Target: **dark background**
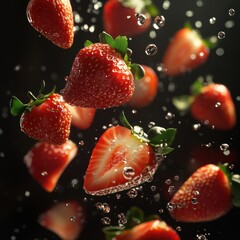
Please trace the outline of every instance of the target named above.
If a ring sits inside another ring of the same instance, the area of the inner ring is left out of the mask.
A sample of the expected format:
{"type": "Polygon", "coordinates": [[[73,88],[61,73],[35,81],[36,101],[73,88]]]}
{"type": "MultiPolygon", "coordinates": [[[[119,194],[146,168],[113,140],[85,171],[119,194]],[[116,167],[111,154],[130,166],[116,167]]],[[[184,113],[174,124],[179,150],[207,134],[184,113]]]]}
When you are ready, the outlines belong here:
{"type": "Polygon", "coordinates": [[[152,40],[149,36],[149,32],[155,29],[152,27],[145,33],[132,39],[129,44],[133,51],[133,61],[151,66],[155,69],[160,62],[170,37],[188,20],[194,25],[197,20],[202,22],[201,32],[203,37],[215,35],[220,31],[224,31],[226,35],[211,52],[207,63],[191,72],[175,78],[165,78],[159,72],[159,92],[157,97],[151,105],[143,109],[138,109],[135,114],[130,108],[125,106],[104,110],[98,110],[92,128],[82,131],[72,127],[71,138],[74,142],[84,141],[84,146],[79,146],[78,155],[70,164],[62,175],[54,192],[48,194],[32,179],[23,163],[23,157],[35,142],[19,131],[19,119],[11,116],[9,112],[9,102],[12,95],[19,97],[24,103],[28,101],[26,94],[28,90],[38,91],[41,81],[45,80],[49,89],[56,85],[58,92],[64,85],[64,78],[69,74],[73,60],[76,54],[83,46],[84,40],[98,41],[98,35],[102,30],[102,8],[95,12],[90,9],[94,1],[87,0],[71,1],[73,10],[79,13],[83,22],[74,24],[80,28],[75,35],[74,43],[71,49],[65,50],[58,48],[36,32],[29,24],[26,17],[26,8],[28,1],[4,1],[0,24],[1,28],[1,60],[0,129],[0,239],[17,239],[21,240],[42,239],[60,239],[54,234],[40,226],[37,222],[38,215],[48,208],[54,201],[75,199],[84,205],[88,213],[86,225],[79,239],[103,239],[101,231],[102,226],[101,218],[106,216],[111,218],[112,225],[117,223],[117,215],[121,212],[125,213],[130,206],[136,205],[142,208],[147,214],[158,213],[160,209],[165,210],[159,215],[169,224],[175,228],[181,226],[179,234],[183,240],[197,239],[198,235],[204,234],[208,240],[225,239],[231,234],[239,234],[240,218],[240,209],[234,208],[220,219],[208,223],[194,224],[188,224],[178,223],[169,217],[166,207],[169,196],[165,182],[168,178],[172,180],[172,185],[176,188],[200,165],[205,162],[234,161],[234,170],[239,173],[239,141],[240,75],[239,59],[240,51],[239,39],[240,27],[240,2],[236,0],[202,0],[203,6],[198,6],[199,1],[187,0],[172,1],[169,10],[162,9],[163,1],[154,1],[161,13],[167,19],[164,27],[156,31],[157,37],[152,40]],[[136,198],[130,199],[126,192],[122,192],[119,200],[113,195],[102,197],[93,197],[86,195],[82,189],[83,176],[87,167],[89,158],[95,143],[95,137],[99,137],[104,130],[102,126],[108,126],[114,119],[118,119],[119,113],[123,108],[127,116],[132,123],[140,124],[146,129],[149,122],[153,122],[164,127],[177,127],[177,136],[174,144],[175,150],[164,161],[154,176],[153,181],[144,184],[142,189],[136,198]],[[237,126],[231,131],[223,132],[202,126],[198,131],[193,131],[193,125],[197,122],[188,114],[182,116],[171,104],[172,96],[188,93],[190,84],[200,75],[212,75],[215,82],[223,83],[230,89],[236,107],[238,120],[237,126]],[[194,154],[195,148],[209,150],[218,149],[222,143],[230,144],[231,154],[227,157],[222,154],[217,159],[207,152],[207,159],[194,163],[193,158],[197,158],[194,154]],[[95,206],[95,202],[107,202],[111,208],[111,212],[107,214],[97,211],[95,206]],[[151,57],[144,54],[145,46],[150,43],[158,45],[158,53],[151,57]],[[97,27],[93,33],[80,29],[85,24],[97,27]],[[219,57],[216,53],[216,48],[224,48],[224,55],[219,57]],[[226,28],[225,23],[230,20],[236,24],[231,28],[226,28]],[[72,179],[78,179],[78,185],[73,188],[71,184],[72,179]],[[208,22],[211,17],[216,17],[216,23],[212,25],[208,22]],[[230,8],[235,9],[235,16],[230,16],[228,12],[230,8]],[[194,15],[190,17],[185,16],[187,10],[192,10],[194,15]],[[168,112],[174,114],[173,118],[169,120],[165,117],[168,112]],[[161,200],[157,201],[154,197],[159,192],[161,200]],[[180,177],[179,181],[173,181],[175,175],[180,177]],[[205,147],[211,143],[211,148],[205,147]],[[155,192],[151,186],[156,186],[155,192]],[[25,195],[29,192],[30,196],[25,195]]]}

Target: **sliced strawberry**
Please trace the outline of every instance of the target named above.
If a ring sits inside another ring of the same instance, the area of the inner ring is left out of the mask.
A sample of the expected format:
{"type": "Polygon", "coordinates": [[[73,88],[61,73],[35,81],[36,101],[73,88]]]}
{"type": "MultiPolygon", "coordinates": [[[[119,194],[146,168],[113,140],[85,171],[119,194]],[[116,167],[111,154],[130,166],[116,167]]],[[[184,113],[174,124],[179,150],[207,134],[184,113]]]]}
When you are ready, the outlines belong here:
{"type": "Polygon", "coordinates": [[[40,215],[38,221],[40,225],[44,227],[58,235],[62,240],[76,240],[81,233],[84,227],[85,221],[85,212],[83,208],[77,201],[71,200],[67,201],[59,202],[55,204],[47,210],[40,215]]]}
{"type": "Polygon", "coordinates": [[[73,14],[71,4],[69,0],[30,0],[27,6],[26,12],[28,20],[32,27],[53,43],[58,46],[65,49],[69,48],[72,46],[74,38],[74,27],[73,14]]]}
{"type": "Polygon", "coordinates": [[[145,71],[145,73],[144,77],[139,80],[134,80],[135,87],[133,95],[130,100],[127,104],[132,107],[137,108],[145,107],[151,104],[157,95],[158,89],[158,77],[154,70],[150,67],[145,65],[141,65],[145,71]]]}
{"type": "Polygon", "coordinates": [[[69,105],[69,108],[72,114],[72,125],[73,125],[78,128],[83,130],[89,128],[92,124],[96,113],[96,109],[94,108],[85,108],[74,106],[69,105]]]}
{"type": "Polygon", "coordinates": [[[73,160],[77,153],[77,147],[75,143],[69,140],[62,145],[54,145],[42,142],[36,143],[27,153],[24,157],[24,161],[31,175],[46,191],[51,192],[53,191],[58,181],[68,164],[73,160]]]}
{"type": "Polygon", "coordinates": [[[166,154],[173,149],[165,146],[174,139],[175,134],[175,130],[171,129],[160,129],[164,132],[158,132],[153,129],[149,132],[149,139],[145,139],[147,135],[143,132],[143,129],[137,126],[133,127],[129,124],[124,116],[121,121],[128,127],[116,126],[112,127],[106,130],[100,138],[93,151],[91,157],[84,180],[84,188],[87,193],[94,195],[103,195],[131,188],[140,184],[148,180],[155,172],[159,164],[154,153],[162,155],[166,154]]]}

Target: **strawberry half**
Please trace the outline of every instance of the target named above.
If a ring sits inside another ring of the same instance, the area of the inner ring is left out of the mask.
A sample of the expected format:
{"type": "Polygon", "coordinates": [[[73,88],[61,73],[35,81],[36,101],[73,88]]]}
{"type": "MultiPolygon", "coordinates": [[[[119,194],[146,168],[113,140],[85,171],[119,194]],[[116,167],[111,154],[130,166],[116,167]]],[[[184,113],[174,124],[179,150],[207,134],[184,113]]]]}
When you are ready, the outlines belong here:
{"type": "Polygon", "coordinates": [[[148,136],[144,133],[142,128],[138,126],[132,127],[126,119],[124,114],[122,114],[121,119],[124,126],[114,126],[106,130],[100,138],[93,150],[84,180],[84,189],[88,194],[97,195],[104,195],[128,189],[141,184],[153,176],[159,164],[156,156],[161,157],[173,150],[170,146],[175,136],[175,129],[166,129],[158,127],[155,127],[149,130],[148,136]]]}
{"type": "Polygon", "coordinates": [[[227,166],[221,165],[208,164],[199,168],[189,177],[175,194],[170,202],[170,213],[173,218],[179,221],[188,222],[205,222],[212,221],[221,217],[228,213],[233,206],[240,207],[240,191],[239,182],[240,176],[235,174],[230,174],[228,171],[227,166]]]}
{"type": "Polygon", "coordinates": [[[71,121],[72,114],[68,107],[66,103],[63,99],[61,95],[54,93],[54,90],[49,93],[44,95],[42,92],[44,88],[45,84],[44,82],[41,88],[37,97],[36,97],[30,92],[28,92],[28,95],[31,99],[28,104],[24,104],[17,98],[13,96],[10,103],[12,115],[16,116],[21,115],[20,120],[20,130],[30,137],[36,140],[52,144],[61,145],[67,141],[70,133],[71,121]]]}
{"type": "Polygon", "coordinates": [[[142,0],[138,1],[132,0],[128,1],[124,0],[107,0],[103,7],[103,22],[104,30],[114,37],[116,37],[119,35],[123,35],[129,37],[137,36],[145,32],[150,28],[151,22],[151,16],[158,16],[158,9],[153,5],[152,1],[146,1],[142,0]],[[136,14],[140,14],[139,16],[136,14]]]}
{"type": "Polygon", "coordinates": [[[71,4],[69,0],[30,0],[27,6],[26,12],[28,20],[32,27],[40,33],[54,44],[61,48],[66,49],[71,47],[73,43],[74,37],[74,23],[72,9],[71,4]]]}
{"type": "Polygon", "coordinates": [[[128,46],[127,38],[119,36],[115,40],[109,35],[104,32],[100,34],[100,43],[96,43],[94,44],[89,41],[85,41],[85,47],[79,51],[73,63],[70,74],[67,79],[65,87],[61,92],[66,102],[71,105],[88,108],[107,108],[119,106],[127,102],[132,96],[134,89],[133,76],[132,71],[137,79],[142,78],[144,74],[144,70],[137,64],[130,63],[130,56],[131,52],[128,46]]]}
{"type": "Polygon", "coordinates": [[[70,162],[73,160],[77,153],[77,147],[75,143],[69,140],[62,145],[55,145],[42,142],[36,143],[27,153],[24,157],[24,162],[26,165],[30,174],[46,191],[51,192],[53,191],[57,183],[63,172],[70,162]]]}
{"type": "Polygon", "coordinates": [[[59,202],[55,204],[48,209],[39,216],[38,221],[40,225],[53,232],[57,235],[63,240],[76,240],[80,235],[84,227],[85,221],[85,212],[82,206],[78,202],[74,200],[69,200],[71,201],[65,201],[59,202]]]}
{"type": "Polygon", "coordinates": [[[139,80],[134,80],[135,87],[133,95],[127,105],[134,108],[140,108],[145,107],[149,105],[153,102],[157,95],[158,91],[158,77],[154,70],[150,67],[145,65],[142,65],[143,69],[144,69],[145,73],[144,77],[139,80]]]}
{"type": "Polygon", "coordinates": [[[92,124],[93,123],[96,112],[96,109],[94,108],[85,108],[74,106],[69,105],[69,108],[72,114],[72,120],[71,124],[76,127],[83,130],[86,129],[88,129],[92,124]]]}
{"type": "Polygon", "coordinates": [[[158,215],[149,215],[146,219],[142,210],[136,207],[132,207],[131,209],[127,211],[126,215],[126,219],[127,223],[124,227],[115,226],[107,227],[103,228],[103,231],[107,240],[114,240],[112,239],[121,240],[160,240],[158,239],[165,240],[180,240],[180,238],[176,231],[164,221],[160,219],[158,215]]]}

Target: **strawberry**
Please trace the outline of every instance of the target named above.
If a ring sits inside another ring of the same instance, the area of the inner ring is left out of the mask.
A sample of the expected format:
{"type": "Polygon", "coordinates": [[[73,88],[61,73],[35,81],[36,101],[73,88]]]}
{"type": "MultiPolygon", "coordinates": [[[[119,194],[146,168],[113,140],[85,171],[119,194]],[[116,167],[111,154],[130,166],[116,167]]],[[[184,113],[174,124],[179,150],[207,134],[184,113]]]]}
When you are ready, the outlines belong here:
{"type": "Polygon", "coordinates": [[[84,188],[87,193],[94,195],[104,195],[128,189],[141,184],[151,178],[159,165],[159,160],[160,158],[173,150],[170,146],[174,139],[176,130],[171,128],[165,129],[157,126],[149,129],[148,134],[144,133],[142,128],[138,126],[132,127],[126,119],[125,115],[123,113],[120,118],[124,126],[113,126],[106,130],[102,135],[93,150],[84,180],[84,188]]]}
{"type": "Polygon", "coordinates": [[[85,221],[85,212],[83,208],[80,204],[80,203],[74,200],[69,200],[71,201],[64,201],[58,202],[42,213],[40,215],[38,219],[39,224],[43,227],[53,232],[57,235],[63,240],[76,240],[81,233],[84,227],[85,221]]]}
{"type": "Polygon", "coordinates": [[[151,22],[151,16],[158,16],[158,9],[153,5],[152,1],[146,1],[142,0],[138,1],[132,0],[128,1],[124,0],[109,0],[104,3],[103,9],[103,24],[104,30],[114,37],[116,37],[119,35],[126,35],[127,37],[131,37],[139,35],[145,32],[150,28],[151,22]]]}
{"type": "Polygon", "coordinates": [[[168,76],[178,76],[188,71],[190,71],[200,66],[206,62],[210,53],[210,49],[214,47],[215,43],[211,42],[212,38],[209,40],[203,39],[198,31],[194,29],[188,24],[187,24],[175,33],[165,51],[163,55],[162,63],[166,71],[163,73],[168,76]]]}
{"type": "Polygon", "coordinates": [[[67,141],[70,133],[71,119],[72,115],[66,103],[63,99],[61,95],[54,93],[54,90],[49,93],[45,95],[42,92],[44,88],[45,83],[44,82],[37,97],[36,97],[30,92],[28,92],[28,96],[32,99],[28,104],[23,104],[19,99],[14,96],[11,99],[10,107],[12,115],[16,116],[21,115],[20,120],[20,130],[30,137],[36,140],[52,144],[56,144],[61,145],[67,141]]]}
{"type": "Polygon", "coordinates": [[[152,68],[145,65],[142,65],[143,69],[145,70],[145,74],[143,78],[139,80],[134,80],[135,88],[133,95],[128,103],[127,102],[128,106],[135,108],[140,108],[145,107],[151,104],[157,95],[158,89],[158,77],[154,70],[152,68]]]}
{"type": "Polygon", "coordinates": [[[42,142],[36,143],[27,153],[24,157],[24,162],[26,165],[30,174],[46,191],[51,192],[53,191],[57,183],[63,172],[70,162],[73,160],[77,153],[77,147],[75,143],[69,140],[67,142],[61,145],[55,145],[42,142]]]}
{"type": "Polygon", "coordinates": [[[74,61],[70,74],[67,78],[65,87],[61,92],[65,100],[68,104],[87,108],[107,108],[119,106],[127,102],[131,97],[134,91],[133,72],[137,79],[143,77],[144,73],[143,69],[137,64],[130,63],[130,58],[131,50],[127,48],[128,46],[127,38],[119,36],[115,40],[109,35],[104,32],[100,34],[100,43],[96,43],[94,44],[89,41],[85,41],[85,47],[79,51],[74,61]]]}
{"type": "Polygon", "coordinates": [[[94,108],[85,108],[74,106],[69,105],[69,108],[72,114],[72,125],[80,129],[85,130],[83,129],[88,129],[92,124],[96,113],[96,109],[94,108]]]}
{"type": "Polygon", "coordinates": [[[107,240],[114,240],[112,239],[121,240],[144,240],[148,239],[155,240],[180,240],[180,238],[176,231],[164,221],[159,219],[157,215],[148,216],[146,219],[142,210],[136,207],[132,207],[126,214],[126,218],[127,224],[123,227],[115,226],[107,227],[103,228],[103,233],[104,231],[107,240]]]}
{"type": "Polygon", "coordinates": [[[199,168],[188,178],[174,195],[169,204],[170,208],[170,213],[173,218],[179,221],[186,222],[205,222],[212,221],[221,217],[228,213],[233,206],[240,207],[240,190],[239,183],[240,175],[233,174],[228,172],[228,167],[224,165],[207,164],[199,168]]]}
{"type": "Polygon", "coordinates": [[[229,90],[225,85],[211,82],[207,85],[203,85],[203,82],[198,79],[191,87],[192,93],[190,96],[185,96],[175,97],[173,100],[174,105],[178,108],[182,110],[190,109],[191,113],[194,118],[207,126],[223,131],[229,130],[235,127],[236,123],[236,111],[234,103],[229,90]]]}
{"type": "Polygon", "coordinates": [[[34,29],[40,33],[54,44],[61,48],[66,49],[70,48],[72,46],[74,38],[74,25],[73,14],[71,4],[69,0],[30,0],[27,6],[26,12],[28,21],[34,29]]]}

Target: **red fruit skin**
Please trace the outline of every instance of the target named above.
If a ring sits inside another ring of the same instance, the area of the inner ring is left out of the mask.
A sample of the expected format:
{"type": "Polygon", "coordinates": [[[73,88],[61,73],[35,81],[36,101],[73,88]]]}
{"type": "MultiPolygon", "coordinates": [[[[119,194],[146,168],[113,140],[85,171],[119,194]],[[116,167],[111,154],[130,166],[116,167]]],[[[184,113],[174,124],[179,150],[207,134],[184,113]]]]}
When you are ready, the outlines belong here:
{"type": "Polygon", "coordinates": [[[179,236],[173,228],[168,225],[163,221],[157,220],[150,220],[152,221],[145,222],[135,226],[132,229],[123,231],[120,235],[116,236],[116,240],[148,240],[146,239],[153,240],[160,240],[158,239],[165,240],[180,240],[179,236]]]}
{"type": "Polygon", "coordinates": [[[139,80],[134,80],[135,88],[133,95],[129,102],[127,104],[131,107],[136,108],[140,108],[148,106],[153,102],[157,95],[158,91],[158,82],[159,80],[157,75],[153,69],[152,68],[145,65],[142,65],[145,71],[145,74],[143,78],[139,80]]]}
{"type": "Polygon", "coordinates": [[[171,216],[178,221],[185,222],[205,222],[212,221],[221,217],[225,215],[232,207],[232,202],[231,187],[229,181],[227,177],[222,171],[219,167],[213,164],[207,164],[197,169],[183,184],[180,188],[175,194],[170,202],[173,208],[170,212],[171,216]]]}
{"type": "Polygon", "coordinates": [[[103,9],[103,24],[104,30],[114,38],[120,35],[122,36],[133,37],[141,34],[147,31],[149,28],[151,24],[151,17],[149,13],[144,13],[146,19],[144,23],[145,24],[139,25],[137,22],[137,17],[134,15],[136,14],[135,10],[131,8],[125,7],[122,4],[119,0],[109,0],[104,4],[103,9]]]}
{"type": "Polygon", "coordinates": [[[208,58],[209,54],[209,49],[195,30],[187,28],[182,28],[176,32],[172,39],[167,47],[163,56],[162,62],[166,70],[164,73],[165,75],[175,77],[192,70],[200,66],[206,62],[208,58]]]}
{"type": "Polygon", "coordinates": [[[66,49],[70,48],[72,46],[74,39],[74,23],[72,9],[71,4],[69,0],[30,0],[27,6],[26,12],[28,20],[32,27],[40,33],[54,44],[61,48],[66,49]]]}
{"type": "Polygon", "coordinates": [[[53,94],[45,100],[42,104],[38,106],[34,106],[30,112],[26,112],[21,115],[20,122],[20,130],[30,137],[36,140],[52,144],[61,145],[67,141],[70,133],[71,121],[72,114],[68,107],[67,103],[63,99],[61,95],[57,94],[53,94]]]}
{"type": "Polygon", "coordinates": [[[46,143],[40,142],[36,143],[27,153],[24,157],[24,161],[31,175],[42,187],[44,189],[49,192],[53,191],[56,185],[64,170],[77,154],[77,145],[70,140],[68,140],[65,144],[61,145],[54,145],[46,143]]]}
{"type": "Polygon", "coordinates": [[[236,123],[236,113],[235,106],[232,99],[231,94],[227,87],[221,84],[213,83],[203,87],[200,94],[196,96],[191,106],[191,112],[193,117],[199,121],[203,122],[204,124],[219,130],[226,131],[231,129],[235,127],[236,123]]]}
{"type": "Polygon", "coordinates": [[[134,89],[133,75],[121,56],[111,47],[108,44],[96,43],[80,50],[75,58],[70,74],[66,82],[65,88],[61,92],[66,102],[71,105],[88,108],[109,108],[121,105],[127,102],[132,96],[134,89]]]}
{"type": "Polygon", "coordinates": [[[83,208],[77,201],[71,200],[70,201],[60,202],[57,203],[52,206],[40,215],[38,219],[39,224],[44,227],[58,235],[62,240],[76,240],[81,233],[84,227],[85,221],[86,215],[85,217],[85,212],[83,208]]]}

